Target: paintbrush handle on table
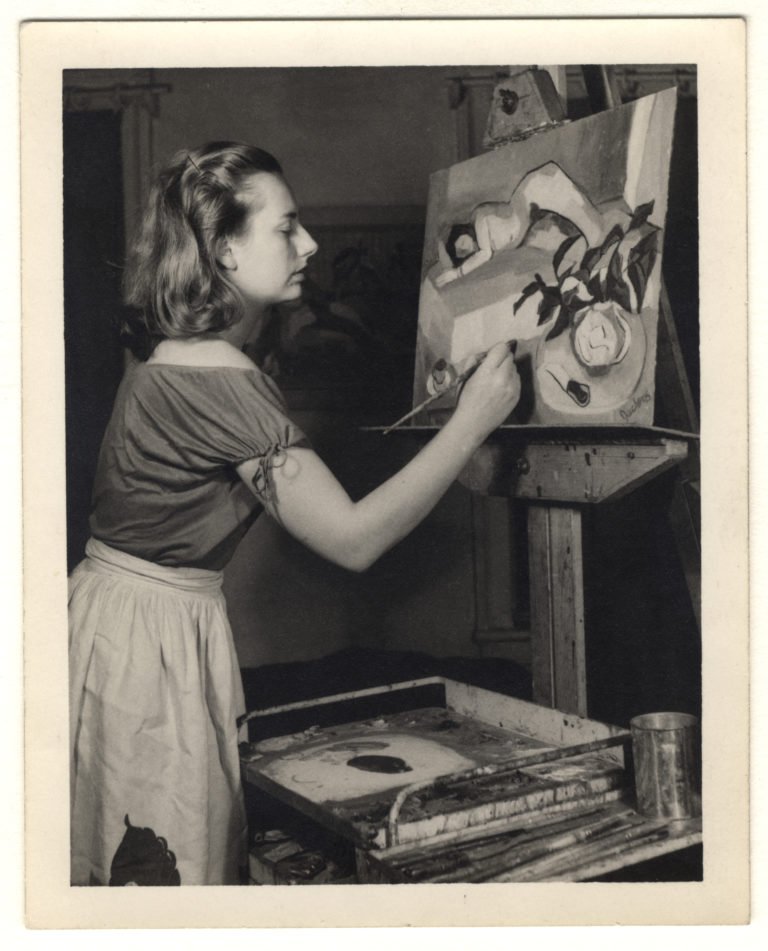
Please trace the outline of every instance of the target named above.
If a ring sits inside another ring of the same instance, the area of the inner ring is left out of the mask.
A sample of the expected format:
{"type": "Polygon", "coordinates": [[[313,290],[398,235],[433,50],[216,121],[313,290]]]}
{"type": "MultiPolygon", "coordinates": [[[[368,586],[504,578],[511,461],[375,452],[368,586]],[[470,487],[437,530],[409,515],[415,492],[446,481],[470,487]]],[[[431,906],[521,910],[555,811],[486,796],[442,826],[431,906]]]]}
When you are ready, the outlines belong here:
{"type": "MultiPolygon", "coordinates": [[[[427,398],[392,424],[382,431],[382,435],[386,435],[416,416],[434,402],[459,388],[469,379],[482,363],[489,351],[483,351],[475,356],[473,362],[446,387],[427,398]]],[[[506,341],[513,354],[517,345],[517,340],[506,341]]]]}
{"type": "Polygon", "coordinates": [[[518,831],[511,836],[508,832],[492,849],[490,843],[480,843],[475,846],[470,845],[460,850],[456,850],[452,867],[447,862],[430,876],[429,880],[436,883],[467,881],[489,881],[517,866],[551,854],[555,850],[606,832],[624,824],[624,814],[606,816],[595,813],[590,817],[566,818],[544,827],[518,831]],[[473,869],[471,879],[467,877],[467,868],[473,869]]]}
{"type": "Polygon", "coordinates": [[[634,848],[660,841],[669,837],[669,829],[658,824],[651,828],[639,818],[625,826],[615,830],[607,829],[601,834],[585,837],[578,842],[560,850],[526,863],[521,867],[512,868],[507,872],[495,878],[495,882],[528,882],[549,880],[550,877],[571,878],[575,870],[599,859],[630,851],[634,848]]]}

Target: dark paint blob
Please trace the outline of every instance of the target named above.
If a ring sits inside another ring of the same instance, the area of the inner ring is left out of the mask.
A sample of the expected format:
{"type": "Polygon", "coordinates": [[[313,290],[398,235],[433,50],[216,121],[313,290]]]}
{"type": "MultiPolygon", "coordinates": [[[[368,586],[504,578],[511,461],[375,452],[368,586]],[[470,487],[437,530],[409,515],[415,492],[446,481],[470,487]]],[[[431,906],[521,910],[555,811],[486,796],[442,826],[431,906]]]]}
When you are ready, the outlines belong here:
{"type": "Polygon", "coordinates": [[[585,406],[589,404],[590,400],[590,389],[588,385],[572,379],[567,382],[566,393],[580,406],[585,406]]]}
{"type": "Polygon", "coordinates": [[[347,764],[348,765],[361,770],[388,774],[408,772],[413,770],[405,761],[400,758],[386,755],[362,755],[350,759],[347,764]]]}

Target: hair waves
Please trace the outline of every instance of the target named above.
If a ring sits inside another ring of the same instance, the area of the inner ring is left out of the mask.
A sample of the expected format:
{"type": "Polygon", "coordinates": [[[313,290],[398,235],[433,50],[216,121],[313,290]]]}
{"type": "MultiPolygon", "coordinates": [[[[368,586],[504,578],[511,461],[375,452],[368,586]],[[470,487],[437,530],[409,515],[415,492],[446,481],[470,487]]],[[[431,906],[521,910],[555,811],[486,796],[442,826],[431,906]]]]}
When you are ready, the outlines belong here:
{"type": "Polygon", "coordinates": [[[123,338],[137,357],[146,359],[160,340],[191,337],[227,329],[240,319],[242,304],[239,294],[216,259],[221,240],[241,233],[252,205],[244,194],[249,177],[259,172],[282,174],[281,166],[272,155],[253,146],[231,142],[213,142],[191,152],[179,152],[159,174],[150,193],[147,208],[136,241],[127,262],[123,284],[125,304],[131,309],[123,323],[123,338]]]}

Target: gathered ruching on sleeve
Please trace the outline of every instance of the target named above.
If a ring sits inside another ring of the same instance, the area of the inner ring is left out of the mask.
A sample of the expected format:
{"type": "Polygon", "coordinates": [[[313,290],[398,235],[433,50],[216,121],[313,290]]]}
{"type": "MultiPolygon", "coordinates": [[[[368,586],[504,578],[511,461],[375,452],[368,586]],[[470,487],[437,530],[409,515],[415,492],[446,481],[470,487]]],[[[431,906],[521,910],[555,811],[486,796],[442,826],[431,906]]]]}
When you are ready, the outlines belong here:
{"type": "Polygon", "coordinates": [[[258,457],[258,467],[252,478],[252,484],[256,493],[263,502],[271,502],[274,498],[274,485],[272,477],[273,468],[278,468],[284,464],[286,458],[284,448],[279,445],[273,445],[262,455],[258,457]]]}

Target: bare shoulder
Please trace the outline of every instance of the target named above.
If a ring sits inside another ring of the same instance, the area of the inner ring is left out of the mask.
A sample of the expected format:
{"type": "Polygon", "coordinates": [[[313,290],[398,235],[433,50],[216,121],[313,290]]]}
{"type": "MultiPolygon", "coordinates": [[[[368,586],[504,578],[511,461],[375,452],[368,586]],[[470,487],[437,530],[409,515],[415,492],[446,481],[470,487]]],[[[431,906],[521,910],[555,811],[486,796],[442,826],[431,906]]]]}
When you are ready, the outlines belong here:
{"type": "Polygon", "coordinates": [[[225,340],[212,338],[194,339],[182,340],[163,340],[157,347],[148,362],[156,364],[208,367],[227,367],[247,369],[256,369],[256,364],[241,351],[225,340]]]}

